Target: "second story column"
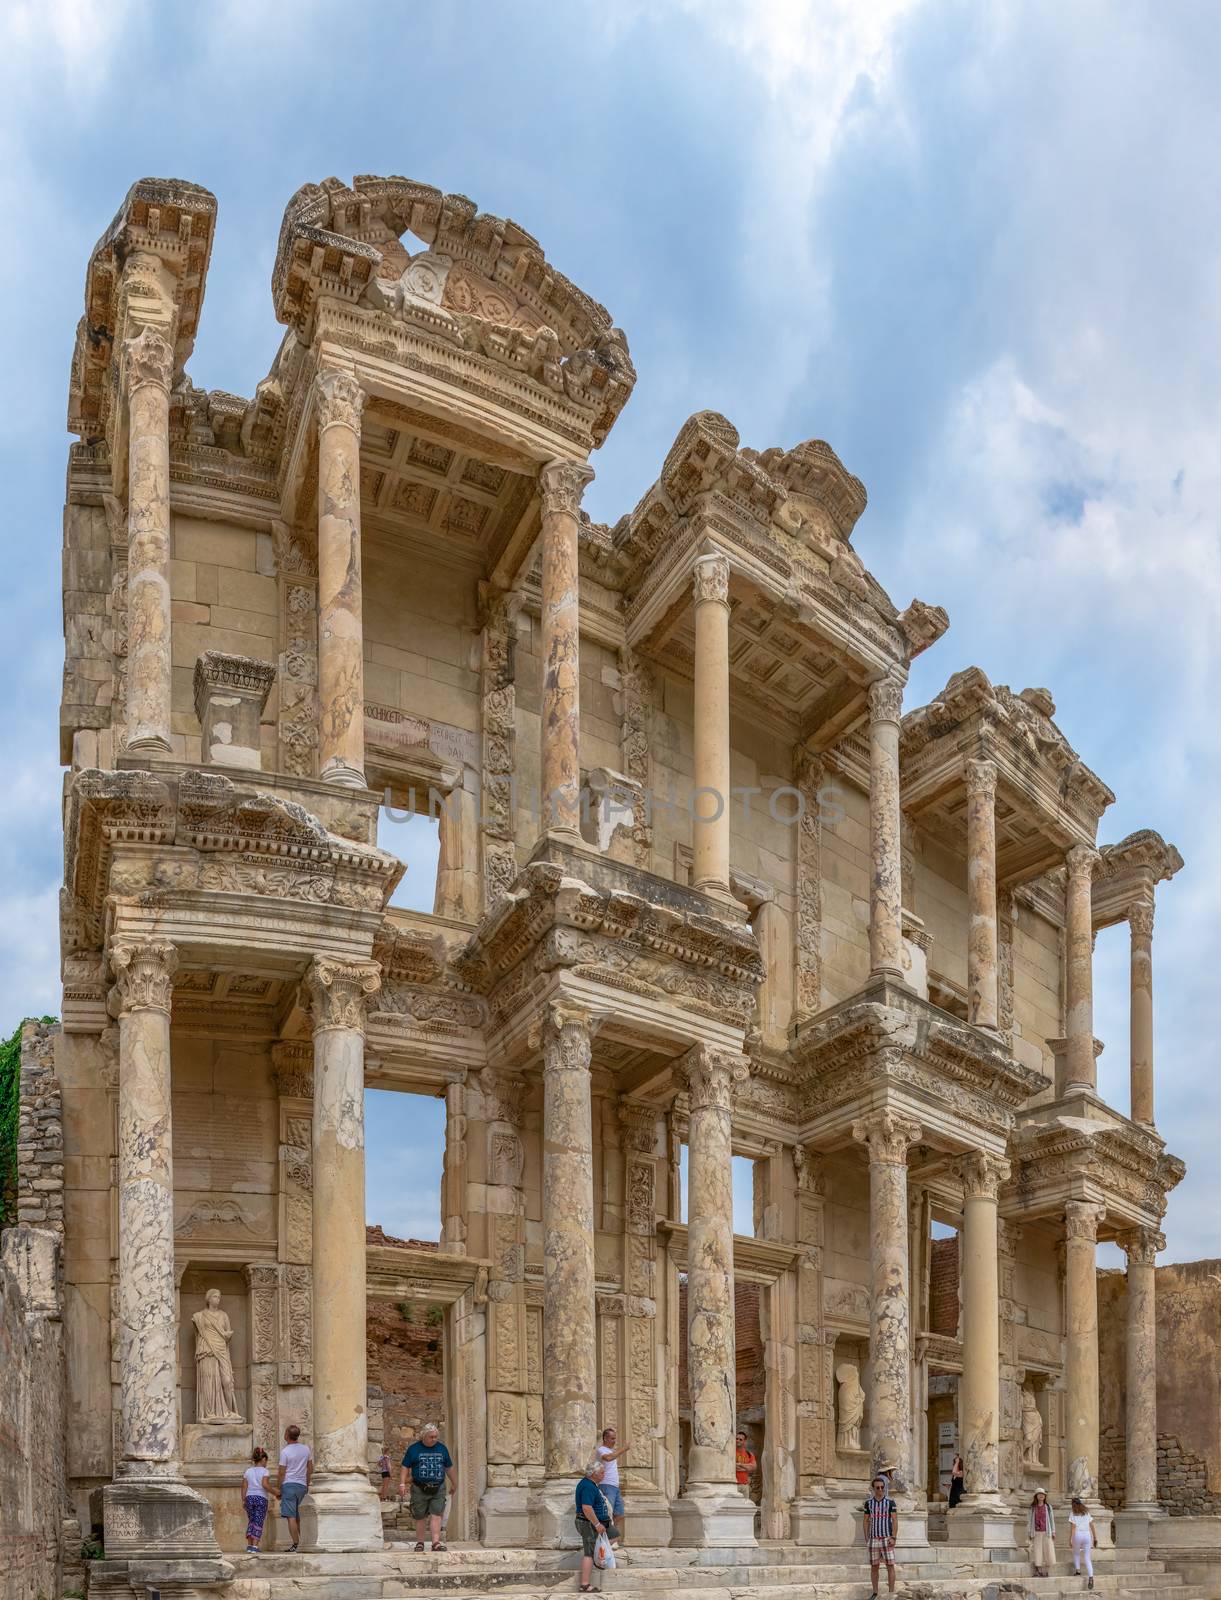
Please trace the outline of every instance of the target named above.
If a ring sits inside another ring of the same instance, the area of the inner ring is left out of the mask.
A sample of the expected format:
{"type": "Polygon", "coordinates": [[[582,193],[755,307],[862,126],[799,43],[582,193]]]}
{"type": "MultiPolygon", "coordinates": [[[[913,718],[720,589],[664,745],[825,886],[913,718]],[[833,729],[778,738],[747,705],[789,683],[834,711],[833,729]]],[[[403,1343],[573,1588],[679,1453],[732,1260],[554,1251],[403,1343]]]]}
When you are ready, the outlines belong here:
{"type": "Polygon", "coordinates": [[[171,640],[169,440],[169,396],[174,354],[169,340],[153,326],[147,326],[126,346],[128,402],[128,654],[126,720],[126,749],[129,754],[171,755],[171,640]]]}
{"type": "Polygon", "coordinates": [[[579,684],[579,510],[582,491],[594,476],[593,469],[583,462],[555,460],[542,468],[538,477],[542,499],[542,570],[541,577],[543,678],[541,704],[541,813],[543,830],[576,840],[580,835],[579,684]]]}
{"type": "Polygon", "coordinates": [[[1093,945],[1092,910],[1092,875],[1098,852],[1090,847],[1078,845],[1067,851],[1066,928],[1066,1036],[1065,1089],[1096,1089],[1096,1059],[1093,1026],[1092,973],[1093,945]]]}
{"type": "Polygon", "coordinates": [[[995,1029],[998,1025],[998,971],[995,807],[997,768],[991,760],[973,759],[966,761],[967,808],[968,968],[968,1020],[981,1027],[995,1029]]]}
{"type": "Polygon", "coordinates": [[[319,373],[315,388],[319,435],[318,526],[318,608],[319,777],[340,786],[363,787],[365,783],[360,481],[360,433],[364,394],[352,373],[332,370],[319,373]]]}
{"type": "Polygon", "coordinates": [[[729,893],[730,821],[729,635],[729,562],[723,555],[709,554],[696,558],[693,570],[695,627],[694,696],[694,779],[691,883],[695,888],[729,893]]]}
{"type": "Polygon", "coordinates": [[[903,981],[901,921],[902,879],[900,835],[901,829],[899,748],[901,708],[905,676],[892,672],[872,682],[869,691],[871,879],[870,906],[870,943],[871,973],[903,981]]]}
{"type": "Polygon", "coordinates": [[[374,962],[346,962],[316,956],[305,980],[314,1024],[313,1173],[313,1370],[315,1477],[303,1507],[303,1531],[308,1545],[324,1552],[382,1548],[380,1504],[368,1478],[367,1447],[365,1165],[364,1138],[364,1056],[366,1001],[380,987],[380,967],[374,962]]]}
{"type": "Polygon", "coordinates": [[[684,1056],[678,1068],[689,1097],[688,1164],[687,1361],[691,1419],[691,1440],[684,1493],[671,1505],[676,1545],[754,1544],[754,1504],[737,1490],[735,1466],[735,1311],[733,1245],[732,1119],[733,1086],[749,1072],[745,1058],[697,1045],[684,1056]]]}
{"type": "Polygon", "coordinates": [[[1153,1028],[1152,964],[1151,947],[1154,922],[1154,907],[1151,901],[1131,905],[1128,914],[1130,929],[1130,1113],[1133,1121],[1154,1127],[1153,1028]]]}
{"type": "Polygon", "coordinates": [[[1066,1396],[1066,1450],[1068,1491],[1092,1506],[1096,1504],[1099,1449],[1099,1366],[1096,1246],[1101,1207],[1089,1201],[1068,1201],[1065,1214],[1066,1396]]]}

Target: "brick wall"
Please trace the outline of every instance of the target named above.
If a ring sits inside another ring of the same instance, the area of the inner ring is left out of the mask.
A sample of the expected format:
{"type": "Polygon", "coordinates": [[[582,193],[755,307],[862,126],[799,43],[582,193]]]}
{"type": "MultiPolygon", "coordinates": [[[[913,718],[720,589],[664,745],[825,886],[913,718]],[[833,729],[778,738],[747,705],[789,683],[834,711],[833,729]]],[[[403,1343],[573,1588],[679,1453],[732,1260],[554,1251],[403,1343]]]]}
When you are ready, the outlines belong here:
{"type": "Polygon", "coordinates": [[[21,1040],[17,1215],[18,1222],[53,1229],[62,1235],[64,1224],[64,1166],[61,1089],[55,1070],[54,1049],[60,1026],[27,1019],[22,1026],[21,1040]]]}
{"type": "Polygon", "coordinates": [[[929,1331],[953,1337],[957,1335],[959,1315],[959,1239],[955,1237],[932,1239],[931,1251],[929,1331]]]}
{"type": "MultiPolygon", "coordinates": [[[[1208,1490],[1208,1467],[1204,1458],[1185,1449],[1177,1437],[1159,1432],[1157,1454],[1157,1484],[1158,1502],[1169,1516],[1179,1517],[1221,1514],[1221,1498],[1208,1490]]],[[[1100,1432],[1099,1487],[1101,1500],[1112,1510],[1122,1509],[1126,1488],[1126,1451],[1123,1437],[1114,1425],[1107,1425],[1100,1432]]]]}

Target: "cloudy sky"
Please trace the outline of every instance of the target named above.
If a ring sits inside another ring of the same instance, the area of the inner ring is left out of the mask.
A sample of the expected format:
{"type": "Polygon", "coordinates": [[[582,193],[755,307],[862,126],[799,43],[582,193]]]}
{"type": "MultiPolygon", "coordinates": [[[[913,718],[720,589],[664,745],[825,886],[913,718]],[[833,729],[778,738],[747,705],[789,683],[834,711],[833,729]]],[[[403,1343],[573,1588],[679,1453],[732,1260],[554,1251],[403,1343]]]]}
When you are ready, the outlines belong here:
{"type": "MultiPolygon", "coordinates": [[[[0,792],[0,1030],[26,1013],[57,1009],[59,562],[68,366],[88,253],[135,177],[178,176],[209,186],[220,200],[217,239],[192,379],[249,395],[278,345],[268,282],[282,207],[302,181],[396,171],[466,195],[534,232],[558,267],[606,304],[627,332],[640,379],[586,500],[607,521],[634,503],[692,410],[721,409],[756,448],[825,436],[870,489],[856,547],[900,605],[915,594],[948,607],[951,631],[914,671],[907,704],[922,704],[956,669],[978,662],[995,681],[1051,688],[1063,730],[1120,797],[1103,821],[1103,841],[1152,825],[1181,847],[1188,869],[1160,895],[1155,953],[1159,1126],[1193,1170],[1170,1204],[1168,1260],[1221,1255],[1215,991],[1221,854],[1214,818],[1221,775],[1217,614],[1221,606],[1221,185],[1220,14],[1211,3],[904,0],[680,0],[355,7],[243,0],[170,7],[119,0],[9,0],[0,13],[0,185],[11,242],[0,255],[10,407],[0,442],[10,512],[0,607],[7,770],[0,792]]],[[[383,1115],[370,1157],[370,1215],[401,1231],[434,1232],[438,1124],[406,1122],[383,1115]]],[[[1125,935],[1116,929],[1098,940],[1098,1015],[1104,1087],[1126,1101],[1125,935]]]]}

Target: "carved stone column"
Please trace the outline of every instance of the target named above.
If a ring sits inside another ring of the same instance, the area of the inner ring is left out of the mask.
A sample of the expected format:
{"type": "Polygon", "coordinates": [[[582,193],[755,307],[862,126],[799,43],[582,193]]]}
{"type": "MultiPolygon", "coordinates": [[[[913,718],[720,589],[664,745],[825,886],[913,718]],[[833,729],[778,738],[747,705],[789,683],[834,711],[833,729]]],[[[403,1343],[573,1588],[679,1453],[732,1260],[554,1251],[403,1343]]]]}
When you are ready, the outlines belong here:
{"type": "Polygon", "coordinates": [[[870,820],[871,844],[870,949],[872,973],[903,981],[903,954],[901,924],[901,833],[899,745],[901,709],[905,675],[891,673],[872,682],[869,692],[870,724],[870,820]]]}
{"type": "Polygon", "coordinates": [[[732,1096],[734,1083],[745,1078],[750,1068],[744,1058],[697,1045],[684,1056],[678,1068],[686,1085],[689,1102],[688,1169],[687,1336],[691,1437],[685,1491],[672,1505],[675,1543],[685,1546],[754,1544],[754,1503],[737,1492],[735,1472],[735,1331],[732,1169],[732,1096]]]}
{"type": "Polygon", "coordinates": [[[1150,1127],[1154,1126],[1153,1022],[1152,971],[1151,947],[1154,919],[1154,908],[1151,902],[1131,905],[1128,915],[1130,935],[1130,1112],[1132,1120],[1150,1127]]]}
{"type": "Polygon", "coordinates": [[[315,388],[319,433],[318,537],[318,606],[319,775],[323,780],[349,787],[364,787],[364,717],[360,491],[360,435],[364,393],[354,375],[340,371],[320,372],[315,388]]]}
{"type": "Polygon", "coordinates": [[[126,749],[129,754],[171,755],[171,625],[169,451],[169,393],[173,367],[173,348],[168,338],[150,325],[127,344],[128,428],[128,573],[127,596],[128,642],[126,749]]]}
{"type": "Polygon", "coordinates": [[[1099,1440],[1099,1372],[1096,1255],[1097,1227],[1103,1208],[1089,1202],[1071,1201],[1066,1204],[1065,1263],[1066,1338],[1065,1342],[1067,1490],[1082,1499],[1092,1507],[1098,1505],[1097,1488],[1099,1440]]]}
{"type": "Polygon", "coordinates": [[[659,1112],[657,1106],[621,1099],[617,1105],[623,1156],[623,1282],[625,1294],[625,1428],[633,1446],[623,1461],[633,1510],[632,1542],[647,1546],[667,1546],[672,1533],[669,1497],[664,1491],[665,1443],[658,1435],[665,1416],[665,1396],[660,1390],[657,1262],[658,1170],[662,1145],[659,1135],[659,1112]]]}
{"type": "Polygon", "coordinates": [[[995,806],[997,768],[991,760],[967,760],[966,765],[967,791],[967,881],[969,914],[968,933],[968,1020],[981,1027],[995,1029],[998,1025],[998,963],[995,806]]]}
{"type": "Polygon", "coordinates": [[[869,1160],[871,1251],[870,1355],[868,1391],[871,1438],[871,1474],[886,1471],[896,1494],[908,1498],[912,1480],[911,1435],[909,1260],[907,1221],[907,1149],[922,1136],[919,1123],[890,1111],[880,1111],[855,1122],[852,1136],[867,1146],[869,1160]]]}
{"type": "Polygon", "coordinates": [[[1098,851],[1078,844],[1066,854],[1067,878],[1066,907],[1066,1030],[1065,1089],[1096,1089],[1096,1059],[1093,1028],[1092,981],[1093,938],[1092,919],[1092,877],[1098,851]]]}
{"type": "Polygon", "coordinates": [[[541,815],[544,830],[575,840],[580,836],[579,686],[579,594],[578,549],[579,510],[581,494],[594,475],[587,463],[557,460],[543,467],[539,475],[542,504],[542,631],[543,677],[541,705],[541,815]]]}
{"type": "Polygon", "coordinates": [[[1157,1425],[1156,1254],[1165,1247],[1164,1235],[1150,1228],[1139,1228],[1121,1236],[1118,1242],[1127,1255],[1126,1383],[1125,1392],[1126,1486],[1124,1509],[1117,1519],[1117,1543],[1147,1547],[1149,1541],[1148,1520],[1161,1514],[1157,1494],[1157,1425]]]}
{"type": "Polygon", "coordinates": [[[380,986],[380,967],[372,962],[344,962],[316,956],[305,980],[314,1022],[313,1171],[313,1373],[316,1470],[310,1494],[305,1501],[305,1538],[312,1547],[325,1552],[382,1548],[381,1511],[367,1471],[367,1428],[364,1101],[364,1036],[366,1001],[380,986]]]}
{"type": "Polygon", "coordinates": [[[121,1379],[122,1458],[103,1497],[107,1557],[135,1559],[157,1555],[219,1557],[208,1501],[181,1481],[178,1427],[177,1297],[174,1254],[170,1034],[173,974],[179,962],[175,947],[165,940],[116,943],[109,952],[119,1001],[118,1299],[121,1379]]]}
{"type": "Polygon", "coordinates": [[[694,662],[694,779],[691,883],[695,888],[729,894],[730,819],[729,638],[729,563],[723,555],[710,554],[699,557],[694,564],[695,657],[694,662]]]}
{"type": "Polygon", "coordinates": [[[543,1543],[554,1546],[576,1544],[573,1494],[596,1437],[597,1364],[595,1288],[591,1078],[591,1025],[588,1016],[555,1004],[549,1008],[544,1027],[543,1197],[544,1271],[544,1484],[541,1507],[543,1543]]]}
{"type": "Polygon", "coordinates": [[[949,1540],[958,1545],[1013,1547],[1015,1540],[1013,1514],[1007,1514],[999,1483],[1000,1368],[1000,1317],[997,1207],[999,1189],[1009,1176],[1009,1162],[981,1151],[969,1154],[957,1162],[955,1170],[964,1187],[964,1217],[962,1235],[963,1318],[963,1370],[960,1389],[961,1447],[965,1470],[965,1496],[961,1506],[949,1514],[949,1540]]]}

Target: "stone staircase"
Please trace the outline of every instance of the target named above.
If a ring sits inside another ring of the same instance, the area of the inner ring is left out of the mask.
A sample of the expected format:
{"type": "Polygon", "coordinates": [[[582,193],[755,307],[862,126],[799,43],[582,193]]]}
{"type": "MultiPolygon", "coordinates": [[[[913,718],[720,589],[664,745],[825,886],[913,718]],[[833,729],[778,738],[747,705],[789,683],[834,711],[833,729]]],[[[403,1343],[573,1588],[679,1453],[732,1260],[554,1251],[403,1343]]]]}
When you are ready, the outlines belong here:
{"type": "MultiPolygon", "coordinates": [[[[577,1552],[452,1547],[444,1554],[416,1554],[410,1545],[393,1545],[378,1553],[235,1556],[231,1600],[425,1600],[433,1595],[451,1600],[486,1600],[501,1595],[517,1600],[548,1600],[577,1588],[577,1552]]],[[[594,1574],[595,1588],[633,1600],[767,1600],[868,1600],[872,1585],[861,1547],[838,1550],[775,1544],[739,1549],[624,1549],[615,1570],[594,1574]]],[[[1073,1575],[1070,1563],[1062,1562],[1051,1577],[1032,1579],[1025,1551],[972,1551],[941,1546],[898,1548],[899,1595],[908,1600],[1054,1600],[1086,1593],[1085,1580],[1073,1575]]],[[[1112,1600],[1211,1600],[1209,1589],[1186,1583],[1162,1564],[1129,1551],[1106,1550],[1097,1554],[1095,1592],[1112,1600]]]]}

